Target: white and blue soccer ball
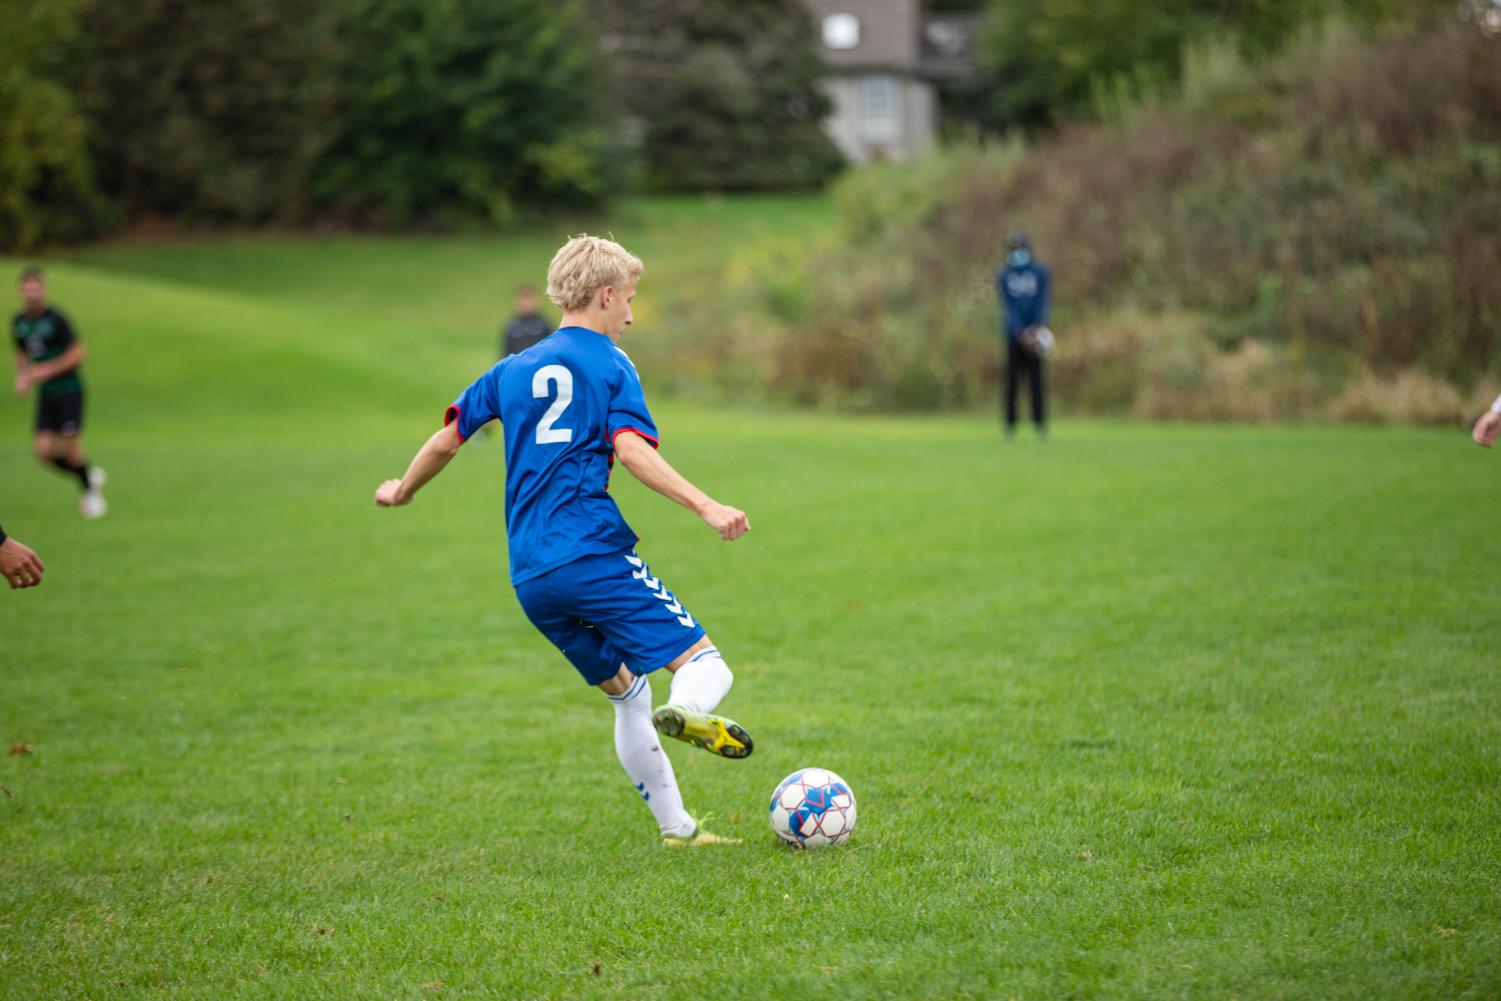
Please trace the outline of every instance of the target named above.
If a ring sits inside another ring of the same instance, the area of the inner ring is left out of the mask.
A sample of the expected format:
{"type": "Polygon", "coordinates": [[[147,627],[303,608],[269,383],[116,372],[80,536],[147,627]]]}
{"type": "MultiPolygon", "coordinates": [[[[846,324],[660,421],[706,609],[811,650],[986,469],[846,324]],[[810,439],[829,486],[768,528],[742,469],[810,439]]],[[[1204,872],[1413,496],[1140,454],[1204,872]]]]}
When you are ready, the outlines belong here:
{"type": "Polygon", "coordinates": [[[791,774],[779,784],[771,798],[769,816],[771,827],[782,840],[797,847],[811,849],[840,844],[847,840],[856,823],[857,809],[855,797],[848,783],[831,771],[819,768],[804,768],[791,774]]]}

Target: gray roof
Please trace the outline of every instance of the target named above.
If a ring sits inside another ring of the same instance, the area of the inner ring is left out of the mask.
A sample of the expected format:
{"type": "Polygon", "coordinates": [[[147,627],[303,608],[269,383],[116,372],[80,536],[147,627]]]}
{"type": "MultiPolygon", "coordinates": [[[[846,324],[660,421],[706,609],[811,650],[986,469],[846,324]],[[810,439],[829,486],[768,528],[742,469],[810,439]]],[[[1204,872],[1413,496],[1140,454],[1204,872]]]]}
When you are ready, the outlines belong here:
{"type": "Polygon", "coordinates": [[[930,77],[957,76],[973,65],[975,40],[979,23],[979,15],[963,13],[923,14],[920,0],[804,0],[813,17],[821,52],[828,66],[837,73],[880,70],[930,77]],[[852,15],[859,23],[859,43],[851,49],[833,49],[823,45],[823,24],[830,15],[852,15]]]}
{"type": "Polygon", "coordinates": [[[805,0],[813,14],[822,52],[828,65],[835,70],[884,69],[914,73],[918,62],[919,6],[917,0],[805,0]],[[859,44],[854,48],[847,50],[830,49],[822,45],[821,27],[825,19],[832,14],[851,14],[860,22],[859,44]]]}

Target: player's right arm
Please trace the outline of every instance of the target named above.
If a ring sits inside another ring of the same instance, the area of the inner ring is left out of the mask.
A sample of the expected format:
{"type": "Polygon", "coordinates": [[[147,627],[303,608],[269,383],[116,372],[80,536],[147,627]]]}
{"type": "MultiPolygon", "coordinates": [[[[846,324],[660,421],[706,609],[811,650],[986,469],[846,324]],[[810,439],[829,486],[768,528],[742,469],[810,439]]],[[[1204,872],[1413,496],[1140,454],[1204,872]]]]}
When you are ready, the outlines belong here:
{"type": "Polygon", "coordinates": [[[0,572],[12,589],[17,589],[35,586],[40,583],[45,569],[43,563],[33,550],[13,538],[8,538],[0,527],[0,572]]]}
{"type": "Polygon", "coordinates": [[[416,454],[402,479],[384,481],[375,493],[375,503],[382,508],[407,505],[424,485],[441,472],[457,453],[465,440],[487,422],[499,417],[497,389],[500,374],[510,359],[503,359],[468,387],[447,410],[443,428],[432,435],[416,454]]]}
{"type": "Polygon", "coordinates": [[[85,347],[77,341],[71,341],[61,355],[48,361],[30,364],[22,375],[17,379],[24,379],[28,386],[42,383],[81,367],[86,357],[85,347]]]}
{"type": "Polygon", "coordinates": [[[680,474],[663,458],[652,444],[634,431],[624,430],[617,433],[613,444],[616,455],[627,469],[646,486],[697,514],[725,541],[733,541],[750,530],[748,519],[744,512],[714,500],[680,474]]]}
{"type": "Polygon", "coordinates": [[[402,506],[409,503],[421,488],[443,470],[462,445],[457,422],[447,424],[431,436],[414,457],[403,477],[384,481],[375,493],[375,503],[381,507],[402,506]]]}

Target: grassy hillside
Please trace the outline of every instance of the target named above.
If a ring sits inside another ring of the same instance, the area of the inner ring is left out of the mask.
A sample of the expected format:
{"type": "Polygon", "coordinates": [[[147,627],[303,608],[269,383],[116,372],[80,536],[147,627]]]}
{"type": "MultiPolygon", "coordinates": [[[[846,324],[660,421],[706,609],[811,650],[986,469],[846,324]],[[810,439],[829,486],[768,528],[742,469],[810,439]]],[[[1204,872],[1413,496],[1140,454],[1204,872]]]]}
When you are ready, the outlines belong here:
{"type": "Polygon", "coordinates": [[[997,378],[997,308],[992,282],[1008,230],[1025,228],[1053,273],[1059,350],[1052,373],[1065,409],[1167,418],[1401,420],[1457,423],[1494,397],[1501,371],[1501,47],[1469,25],[1441,24],[1415,33],[1369,39],[1335,26],[1311,33],[1269,63],[1247,65],[1231,40],[1190,51],[1182,88],[1147,101],[1106,101],[1106,121],[1070,127],[1032,145],[948,149],[914,165],[889,165],[856,174],[839,188],[841,234],[828,244],[764,257],[741,289],[742,338],[766,349],[765,383],[785,397],[843,407],[934,408],[989,403],[997,378]]]}
{"type": "MultiPolygon", "coordinates": [[[[369,373],[380,369],[399,386],[419,385],[450,396],[494,358],[501,324],[511,311],[515,286],[524,282],[544,287],[548,260],[569,234],[582,231],[611,233],[646,261],[636,328],[625,344],[637,362],[674,372],[674,345],[682,341],[713,342],[719,332],[696,311],[689,319],[688,304],[712,297],[729,260],[763,240],[801,240],[832,226],[832,204],[822,197],[769,196],[731,198],[654,198],[623,203],[610,217],[563,220],[549,228],[506,237],[248,237],[110,243],[74,251],[55,262],[54,291],[76,314],[98,350],[146,351],[153,359],[139,371],[162,374],[150,393],[142,386],[125,386],[117,398],[137,416],[172,407],[172,396],[195,389],[178,385],[175,365],[210,372],[209,394],[245,393],[262,401],[256,408],[274,414],[284,392],[322,394],[317,375],[295,364],[276,365],[280,353],[351,358],[369,373]],[[237,326],[207,340],[197,314],[220,308],[237,326]],[[117,296],[112,281],[143,279],[141,296],[117,296]],[[176,346],[156,352],[159,337],[176,346]],[[202,297],[166,302],[168,296],[202,297]],[[174,360],[184,350],[195,357],[174,360]]],[[[120,368],[106,358],[90,379],[109,379],[120,368]]]]}
{"type": "MultiPolygon", "coordinates": [[[[1501,991],[1501,739],[1494,506],[1496,459],[1450,431],[1220,428],[1064,422],[1050,443],[1003,446],[982,418],[854,419],[657,405],[665,455],[706,488],[750,512],[755,531],[732,546],[620,474],[613,488],[655,568],[708,626],[738,676],[726,709],[754,730],[758,751],[743,764],[673,749],[689,804],[747,842],[726,852],[668,853],[613,758],[609,710],[526,623],[504,581],[499,447],[471,445],[409,510],[376,511],[373,486],[401,469],[452,393],[488,358],[497,304],[553,236],[508,242],[283,240],[100,248],[54,264],[54,286],[93,350],[91,451],[113,474],[107,519],[79,522],[68,483],[26,455],[27,407],[0,402],[0,516],[48,560],[42,588],[0,595],[0,746],[29,745],[0,763],[0,997],[730,997],[1490,997],[1501,991]],[[812,762],[843,773],[860,797],[860,825],[847,849],[799,857],[775,843],[763,813],[779,778],[812,762]]],[[[618,227],[669,286],[704,278],[724,245],[763,225],[786,235],[807,220],[737,201],[638,233],[618,227]]],[[[644,284],[635,344],[652,345],[666,308],[644,284]]]]}

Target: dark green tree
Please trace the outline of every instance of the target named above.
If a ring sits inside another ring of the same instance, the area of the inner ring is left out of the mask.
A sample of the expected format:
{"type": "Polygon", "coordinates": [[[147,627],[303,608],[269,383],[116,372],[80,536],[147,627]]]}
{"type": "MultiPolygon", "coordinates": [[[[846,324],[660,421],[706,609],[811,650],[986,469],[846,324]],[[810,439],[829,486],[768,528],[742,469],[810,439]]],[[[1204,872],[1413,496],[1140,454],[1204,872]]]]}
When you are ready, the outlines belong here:
{"type": "Polygon", "coordinates": [[[211,4],[182,0],[93,0],[84,11],[83,28],[88,45],[81,89],[101,184],[128,215],[159,214],[206,220],[242,222],[299,220],[307,214],[307,184],[312,168],[326,148],[334,90],[330,66],[338,53],[336,8],[303,0],[216,0],[211,4]]]}
{"type": "Polygon", "coordinates": [[[741,190],[806,188],[821,185],[840,169],[843,159],[821,126],[831,106],[819,86],[824,69],[811,16],[800,0],[636,0],[626,3],[598,3],[598,15],[606,23],[616,82],[612,88],[625,112],[636,122],[645,185],[652,188],[674,190],[741,190]]]}
{"type": "Polygon", "coordinates": [[[3,0],[0,9],[0,137],[0,252],[24,251],[48,241],[75,237],[91,232],[99,223],[102,205],[93,184],[86,140],[86,123],[67,84],[77,49],[76,1],[59,0],[3,0]]]}
{"type": "Polygon", "coordinates": [[[572,4],[543,0],[345,0],[349,12],[340,67],[341,100],[337,138],[317,173],[316,200],[346,216],[394,225],[454,217],[482,217],[503,224],[531,205],[598,199],[612,178],[602,75],[593,30],[572,4]]]}

